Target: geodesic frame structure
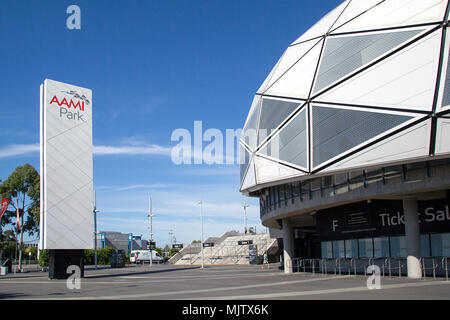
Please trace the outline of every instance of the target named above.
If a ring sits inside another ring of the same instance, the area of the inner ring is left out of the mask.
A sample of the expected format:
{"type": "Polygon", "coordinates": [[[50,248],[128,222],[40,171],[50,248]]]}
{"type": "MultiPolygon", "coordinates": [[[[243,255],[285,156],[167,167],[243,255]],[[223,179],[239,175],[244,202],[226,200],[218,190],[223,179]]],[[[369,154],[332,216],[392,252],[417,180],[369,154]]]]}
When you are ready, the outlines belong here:
{"type": "Polygon", "coordinates": [[[447,0],[347,0],[324,17],[289,46],[256,93],[240,139],[240,162],[241,192],[253,191],[281,180],[313,175],[324,175],[353,169],[416,161],[450,155],[450,68],[449,60],[450,34],[448,29],[449,5],[447,0]]]}

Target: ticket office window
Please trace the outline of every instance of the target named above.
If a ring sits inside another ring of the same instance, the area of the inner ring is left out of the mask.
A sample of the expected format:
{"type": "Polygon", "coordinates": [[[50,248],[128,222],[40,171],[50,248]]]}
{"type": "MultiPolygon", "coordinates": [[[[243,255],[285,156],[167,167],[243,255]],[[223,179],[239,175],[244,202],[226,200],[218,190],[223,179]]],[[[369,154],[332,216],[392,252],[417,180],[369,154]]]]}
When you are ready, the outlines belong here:
{"type": "Polygon", "coordinates": [[[388,257],[390,256],[389,249],[389,238],[387,237],[378,237],[380,238],[375,238],[373,239],[374,245],[374,256],[375,258],[388,257]]]}
{"type": "Polygon", "coordinates": [[[360,258],[372,258],[373,256],[373,239],[371,238],[366,238],[362,239],[358,239],[359,255],[360,258]]]}
{"type": "Polygon", "coordinates": [[[421,252],[421,256],[424,257],[431,257],[430,237],[430,235],[428,234],[421,234],[420,236],[421,252]]]}
{"type": "Polygon", "coordinates": [[[321,254],[323,259],[330,259],[333,257],[332,242],[330,241],[325,241],[321,242],[321,254]]]}
{"type": "Polygon", "coordinates": [[[402,258],[407,256],[406,251],[406,237],[404,236],[393,236],[395,237],[390,237],[390,247],[391,257],[396,258],[402,258]]]}
{"type": "Polygon", "coordinates": [[[433,256],[440,257],[446,257],[450,256],[450,233],[443,233],[439,234],[431,234],[430,236],[431,248],[431,253],[433,256]]]}
{"type": "Polygon", "coordinates": [[[336,240],[338,241],[333,241],[333,258],[345,258],[345,241],[343,240],[336,240]]]}
{"type": "Polygon", "coordinates": [[[345,257],[348,258],[358,258],[358,241],[355,239],[351,239],[349,240],[345,240],[345,257]]]}

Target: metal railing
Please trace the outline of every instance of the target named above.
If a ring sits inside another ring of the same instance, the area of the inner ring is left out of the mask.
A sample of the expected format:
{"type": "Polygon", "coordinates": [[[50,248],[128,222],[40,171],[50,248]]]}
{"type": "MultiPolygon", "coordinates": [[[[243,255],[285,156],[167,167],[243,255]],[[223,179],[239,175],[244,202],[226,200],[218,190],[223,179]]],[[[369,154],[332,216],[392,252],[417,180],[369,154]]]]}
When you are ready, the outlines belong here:
{"type": "MultiPolygon", "coordinates": [[[[319,259],[299,258],[293,258],[292,260],[292,264],[293,270],[297,269],[297,272],[301,272],[300,270],[305,273],[305,272],[310,271],[314,274],[316,273],[317,272],[315,271],[320,269],[320,264],[322,264],[322,270],[323,270],[324,262],[322,261],[326,259],[319,259]]],[[[322,272],[323,275],[323,271],[322,272]]]]}
{"type": "MultiPolygon", "coordinates": [[[[376,265],[381,268],[381,276],[391,278],[395,276],[402,278],[406,267],[406,258],[344,258],[312,259],[299,257],[291,259],[292,267],[293,272],[300,272],[304,273],[309,272],[313,274],[320,273],[326,275],[330,272],[340,276],[347,271],[349,276],[353,275],[355,276],[359,273],[367,277],[367,268],[371,265],[376,265]],[[328,264],[331,264],[331,270],[328,270],[328,264]]],[[[449,257],[423,257],[419,259],[424,280],[432,272],[433,278],[436,279],[439,272],[439,276],[445,276],[446,281],[448,281],[449,272],[448,263],[449,257]],[[440,264],[438,262],[440,258],[440,264]]],[[[291,265],[289,262],[288,267],[291,265]]]]}
{"type": "Polygon", "coordinates": [[[401,262],[403,260],[396,258],[387,258],[384,260],[383,269],[383,277],[385,274],[385,268],[387,268],[388,272],[389,278],[392,278],[392,270],[398,270],[398,275],[400,279],[402,276],[402,268],[403,266],[401,262]],[[392,263],[390,263],[394,260],[397,260],[398,262],[394,267],[392,263]]]}
{"type": "Polygon", "coordinates": [[[426,258],[422,257],[421,259],[420,257],[420,263],[423,275],[423,279],[426,279],[426,270],[432,270],[433,272],[433,279],[436,279],[436,269],[438,268],[438,264],[436,262],[435,258],[426,258]],[[431,260],[432,264],[432,266],[428,268],[427,269],[426,263],[426,259],[431,260]]]}
{"type": "Polygon", "coordinates": [[[348,271],[349,275],[351,275],[351,269],[353,265],[353,267],[354,275],[356,276],[357,275],[357,271],[356,260],[355,258],[352,258],[351,257],[349,266],[348,271]]]}
{"type": "Polygon", "coordinates": [[[335,260],[335,264],[334,271],[336,276],[337,274],[337,270],[339,270],[339,275],[341,275],[341,259],[343,258],[336,258],[335,260]]]}
{"type": "Polygon", "coordinates": [[[448,258],[450,257],[442,257],[441,262],[442,267],[445,272],[446,281],[448,281],[448,258]]]}

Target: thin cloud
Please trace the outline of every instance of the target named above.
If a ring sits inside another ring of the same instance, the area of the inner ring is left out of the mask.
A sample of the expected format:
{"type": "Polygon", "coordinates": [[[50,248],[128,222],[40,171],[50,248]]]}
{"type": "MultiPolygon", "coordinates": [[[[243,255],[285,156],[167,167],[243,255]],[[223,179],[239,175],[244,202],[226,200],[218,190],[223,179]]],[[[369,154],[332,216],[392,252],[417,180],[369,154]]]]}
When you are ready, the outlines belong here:
{"type": "Polygon", "coordinates": [[[177,187],[176,185],[158,184],[148,184],[150,185],[142,184],[138,184],[136,185],[132,185],[121,187],[116,190],[121,191],[131,190],[142,189],[157,189],[172,188],[177,187]]]}
{"type": "Polygon", "coordinates": [[[4,158],[23,155],[26,154],[38,152],[40,151],[40,145],[38,144],[13,144],[0,149],[0,158],[4,158]]]}
{"type": "Polygon", "coordinates": [[[170,155],[172,148],[168,147],[164,147],[157,145],[150,145],[148,146],[118,146],[120,147],[114,146],[94,146],[93,151],[94,155],[123,155],[127,154],[134,155],[170,155]]]}
{"type": "MultiPolygon", "coordinates": [[[[165,147],[153,144],[154,145],[142,146],[94,146],[93,151],[94,155],[161,155],[170,156],[172,147],[165,147]]],[[[26,155],[32,153],[38,153],[40,150],[40,144],[14,144],[6,146],[0,150],[0,158],[5,158],[9,157],[26,155]]]]}

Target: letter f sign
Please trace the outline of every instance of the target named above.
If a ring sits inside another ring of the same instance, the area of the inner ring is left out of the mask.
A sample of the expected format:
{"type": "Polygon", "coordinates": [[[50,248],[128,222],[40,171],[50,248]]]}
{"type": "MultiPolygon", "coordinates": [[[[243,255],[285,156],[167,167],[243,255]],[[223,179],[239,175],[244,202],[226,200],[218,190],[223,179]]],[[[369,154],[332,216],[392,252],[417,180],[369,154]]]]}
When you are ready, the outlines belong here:
{"type": "Polygon", "coordinates": [[[75,5],[70,5],[69,7],[68,5],[66,12],[68,14],[72,14],[67,18],[66,22],[66,25],[69,30],[77,29],[81,29],[81,11],[79,6],[75,5]]]}
{"type": "Polygon", "coordinates": [[[333,232],[335,232],[336,228],[337,226],[338,228],[338,220],[333,220],[332,222],[333,232]]]}

